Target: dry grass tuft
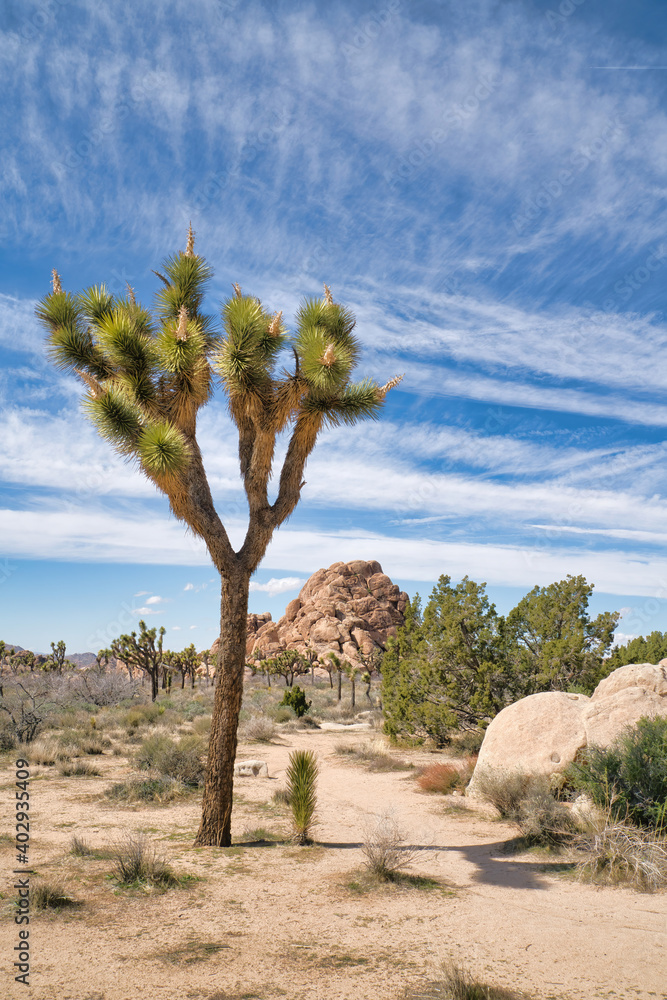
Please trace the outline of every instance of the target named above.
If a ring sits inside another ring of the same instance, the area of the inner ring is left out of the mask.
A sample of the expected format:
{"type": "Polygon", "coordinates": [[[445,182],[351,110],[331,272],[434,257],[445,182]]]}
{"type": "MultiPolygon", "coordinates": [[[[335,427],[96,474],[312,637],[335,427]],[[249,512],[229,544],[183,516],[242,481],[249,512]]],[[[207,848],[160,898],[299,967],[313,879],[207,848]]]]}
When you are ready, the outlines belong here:
{"type": "Polygon", "coordinates": [[[239,740],[246,742],[270,742],[275,738],[276,732],[276,727],[274,721],[266,716],[262,715],[254,715],[239,726],[239,740]]]}
{"type": "Polygon", "coordinates": [[[69,895],[61,882],[40,882],[32,882],[29,889],[30,908],[35,911],[51,909],[56,910],[79,905],[77,901],[69,895]]]}
{"type": "Polygon", "coordinates": [[[77,857],[89,857],[93,855],[93,850],[84,838],[81,838],[76,835],[73,835],[70,842],[70,853],[77,857]]]}
{"type": "Polygon", "coordinates": [[[442,977],[437,981],[415,990],[410,990],[403,995],[402,1000],[530,1000],[528,994],[500,987],[485,984],[455,964],[448,964],[443,969],[442,977]]]}
{"type": "Polygon", "coordinates": [[[64,761],[60,762],[57,769],[59,774],[65,777],[93,777],[100,776],[102,772],[97,768],[85,761],[78,760],[72,761],[64,761]]]}
{"type": "Polygon", "coordinates": [[[127,834],[112,846],[111,855],[114,866],[113,876],[120,885],[130,887],[154,886],[160,888],[167,888],[180,885],[180,881],[162,856],[158,855],[155,847],[151,844],[146,836],[139,834],[127,834]]]}
{"type": "Polygon", "coordinates": [[[370,744],[352,746],[341,742],[335,748],[335,753],[352,761],[364,764],[370,771],[393,771],[412,770],[415,766],[407,761],[398,759],[381,747],[370,744]]]}
{"type": "Polygon", "coordinates": [[[643,892],[655,892],[667,886],[667,839],[652,832],[635,828],[623,822],[614,823],[608,820],[602,829],[580,836],[575,843],[577,850],[585,852],[585,857],[577,864],[577,873],[580,879],[600,884],[629,886],[643,892]]]}

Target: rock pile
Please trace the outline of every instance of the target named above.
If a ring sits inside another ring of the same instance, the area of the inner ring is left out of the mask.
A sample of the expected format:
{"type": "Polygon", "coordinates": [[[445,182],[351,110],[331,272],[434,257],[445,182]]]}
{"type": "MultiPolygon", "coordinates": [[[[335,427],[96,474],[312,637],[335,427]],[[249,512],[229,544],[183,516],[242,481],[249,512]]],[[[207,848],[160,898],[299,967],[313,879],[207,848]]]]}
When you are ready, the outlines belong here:
{"type": "MultiPolygon", "coordinates": [[[[404,623],[404,613],[409,597],[383,573],[380,563],[373,561],[356,560],[348,563],[338,562],[328,568],[316,571],[308,580],[297,598],[288,603],[284,616],[274,623],[269,613],[248,615],[248,635],[246,653],[248,659],[274,656],[287,649],[295,649],[301,652],[313,651],[320,655],[333,652],[357,666],[362,666],[362,658],[377,650],[383,651],[388,637],[396,635],[396,629],[404,623]]],[[[211,649],[213,662],[220,646],[217,638],[211,649]]]]}
{"type": "Polygon", "coordinates": [[[288,603],[284,616],[276,622],[267,622],[248,638],[247,656],[263,655],[269,658],[286,649],[316,652],[319,656],[331,651],[357,665],[362,666],[361,657],[385,648],[387,637],[396,635],[396,629],[404,623],[404,613],[409,597],[383,573],[380,563],[373,561],[354,560],[348,563],[340,562],[315,572],[306,583],[297,598],[288,603]]]}
{"type": "Polygon", "coordinates": [[[502,710],[489,724],[467,794],[477,795],[475,776],[481,770],[521,771],[525,773],[550,775],[561,771],[573,761],[578,751],[590,745],[609,746],[625,726],[635,724],[643,716],[667,716],[667,658],[658,664],[630,664],[617,669],[599,683],[591,696],[558,692],[544,692],[526,697],[502,710]]]}

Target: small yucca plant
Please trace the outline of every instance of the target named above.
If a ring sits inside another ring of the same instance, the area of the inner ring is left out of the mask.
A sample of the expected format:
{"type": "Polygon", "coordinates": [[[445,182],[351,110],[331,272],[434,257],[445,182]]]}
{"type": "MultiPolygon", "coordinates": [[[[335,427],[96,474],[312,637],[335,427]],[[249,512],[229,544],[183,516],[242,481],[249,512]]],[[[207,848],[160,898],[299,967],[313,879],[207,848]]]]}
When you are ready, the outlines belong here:
{"type": "Polygon", "coordinates": [[[313,823],[317,803],[316,790],[318,771],[317,758],[313,751],[295,751],[290,754],[288,767],[286,772],[287,788],[292,815],[295,840],[302,845],[309,841],[309,831],[313,823]]]}

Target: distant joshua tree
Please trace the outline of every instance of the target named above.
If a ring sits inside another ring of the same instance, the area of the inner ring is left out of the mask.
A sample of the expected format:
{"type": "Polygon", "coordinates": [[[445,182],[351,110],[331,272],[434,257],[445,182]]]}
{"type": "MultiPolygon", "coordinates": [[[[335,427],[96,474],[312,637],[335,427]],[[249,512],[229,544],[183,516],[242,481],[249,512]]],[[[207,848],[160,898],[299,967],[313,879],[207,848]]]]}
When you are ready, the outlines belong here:
{"type": "Polygon", "coordinates": [[[304,301],[297,313],[297,333],[290,339],[278,313],[267,313],[259,300],[234,285],[234,296],[223,305],[223,333],[214,332],[212,319],[201,312],[205,286],[213,274],[208,263],[194,251],[194,235],[190,227],[186,249],[164,260],[154,317],[136,301],[131,288],[125,297],[114,297],[102,284],[75,295],[63,290],[58,273],[53,272],[53,289],[36,310],[48,331],[52,357],[58,366],[76,374],[87,389],[83,407],[100,432],[121,454],[134,459],[143,473],[168,497],[172,512],[204,541],[221,578],[221,641],[201,823],[195,844],[230,846],[233,774],[245,659],[249,583],[275,531],[291,514],[299,502],[305,465],[322,427],[356,423],[359,419],[379,416],[387,392],[401,380],[399,376],[380,386],[370,379],[350,381],[360,353],[351,312],[335,302],[326,285],[324,298],[304,301]],[[222,384],[239,438],[240,469],[249,507],[249,525],[240,551],[235,552],[213,502],[196,436],[197,411],[212,397],[215,375],[222,384]],[[276,436],[290,426],[291,434],[274,501],[268,495],[276,436]],[[279,358],[286,348],[294,358],[294,370],[274,372],[279,358]]]}

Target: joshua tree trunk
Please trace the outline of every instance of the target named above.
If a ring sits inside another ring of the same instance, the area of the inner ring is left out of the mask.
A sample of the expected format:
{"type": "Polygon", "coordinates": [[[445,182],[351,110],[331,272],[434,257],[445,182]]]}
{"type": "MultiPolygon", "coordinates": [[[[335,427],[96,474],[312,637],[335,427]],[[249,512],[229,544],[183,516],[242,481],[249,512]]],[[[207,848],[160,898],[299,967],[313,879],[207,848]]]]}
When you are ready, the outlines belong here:
{"type": "Polygon", "coordinates": [[[340,669],[338,672],[338,682],[337,697],[337,701],[340,702],[342,695],[342,672],[340,669]]]}
{"type": "Polygon", "coordinates": [[[354,708],[356,704],[356,690],[355,677],[352,675],[350,679],[351,681],[351,707],[354,708]]]}
{"type": "Polygon", "coordinates": [[[250,574],[240,571],[232,577],[223,577],[221,597],[221,641],[216,672],[217,681],[210,737],[208,765],[202,805],[202,818],[194,846],[231,846],[231,819],[234,763],[236,754],[238,720],[242,702],[247,630],[247,611],[250,574]]]}

